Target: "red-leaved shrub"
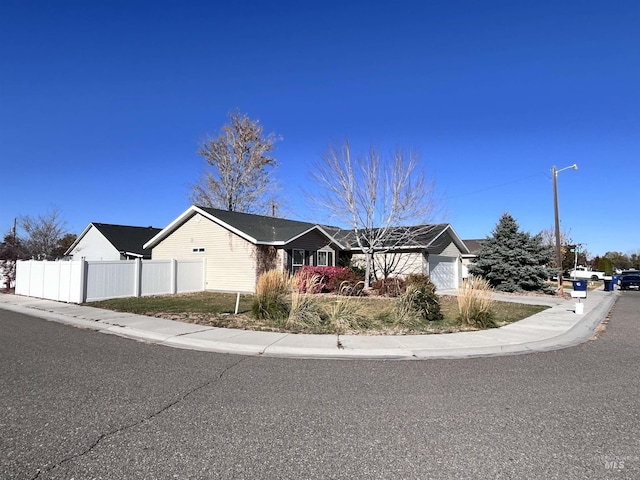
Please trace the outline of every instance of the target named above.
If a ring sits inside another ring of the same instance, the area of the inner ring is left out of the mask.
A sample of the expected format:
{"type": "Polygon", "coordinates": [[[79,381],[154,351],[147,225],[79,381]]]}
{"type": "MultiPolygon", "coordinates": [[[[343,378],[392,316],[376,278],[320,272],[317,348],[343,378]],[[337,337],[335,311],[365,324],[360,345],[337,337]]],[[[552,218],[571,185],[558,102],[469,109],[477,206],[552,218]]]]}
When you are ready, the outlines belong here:
{"type": "Polygon", "coordinates": [[[406,290],[406,284],[405,280],[399,277],[388,277],[388,278],[377,280],[372,284],[372,288],[377,294],[382,296],[397,297],[403,294],[406,290]]]}
{"type": "Polygon", "coordinates": [[[320,266],[303,266],[295,273],[306,278],[310,278],[317,274],[321,279],[316,291],[308,293],[318,293],[322,292],[343,293],[341,289],[346,286],[352,291],[357,291],[357,285],[360,281],[356,274],[346,267],[320,266]]]}

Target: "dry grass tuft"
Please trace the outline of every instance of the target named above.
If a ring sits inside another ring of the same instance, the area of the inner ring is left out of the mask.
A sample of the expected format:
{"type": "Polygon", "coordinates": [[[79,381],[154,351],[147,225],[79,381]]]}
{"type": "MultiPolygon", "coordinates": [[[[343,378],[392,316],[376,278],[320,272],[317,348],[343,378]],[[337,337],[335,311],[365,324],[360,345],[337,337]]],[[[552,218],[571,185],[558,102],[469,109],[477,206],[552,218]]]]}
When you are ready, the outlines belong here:
{"type": "Polygon", "coordinates": [[[360,313],[360,308],[361,304],[353,298],[352,294],[353,288],[357,288],[359,285],[353,286],[349,281],[343,281],[339,290],[339,294],[332,303],[327,306],[328,315],[328,319],[338,335],[349,330],[366,330],[370,323],[365,316],[360,313]]]}
{"type": "Polygon", "coordinates": [[[458,290],[458,304],[459,318],[462,324],[468,326],[484,328],[495,326],[492,310],[493,301],[492,296],[493,291],[488,281],[480,277],[470,276],[458,290]]]}
{"type": "Polygon", "coordinates": [[[252,308],[254,316],[258,319],[269,319],[276,322],[282,321],[288,317],[290,309],[286,297],[289,287],[289,277],[287,273],[279,270],[271,270],[266,272],[259,277],[257,282],[255,299],[252,308]]]}
{"type": "Polygon", "coordinates": [[[318,291],[323,278],[319,275],[304,276],[300,275],[295,275],[290,279],[291,293],[291,306],[288,318],[286,322],[286,327],[317,327],[322,325],[326,320],[326,315],[321,306],[314,298],[312,292],[318,291]]]}

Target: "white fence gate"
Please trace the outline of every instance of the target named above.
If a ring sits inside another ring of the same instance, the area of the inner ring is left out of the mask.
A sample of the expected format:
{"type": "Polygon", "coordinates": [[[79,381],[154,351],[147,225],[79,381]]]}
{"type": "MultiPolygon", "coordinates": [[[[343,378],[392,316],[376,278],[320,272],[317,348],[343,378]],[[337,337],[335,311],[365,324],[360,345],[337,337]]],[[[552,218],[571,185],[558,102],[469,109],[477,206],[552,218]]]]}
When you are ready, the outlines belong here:
{"type": "Polygon", "coordinates": [[[15,294],[73,303],[80,303],[113,298],[182,293],[205,290],[205,260],[142,260],[138,259],[123,261],[17,261],[15,294]]]}

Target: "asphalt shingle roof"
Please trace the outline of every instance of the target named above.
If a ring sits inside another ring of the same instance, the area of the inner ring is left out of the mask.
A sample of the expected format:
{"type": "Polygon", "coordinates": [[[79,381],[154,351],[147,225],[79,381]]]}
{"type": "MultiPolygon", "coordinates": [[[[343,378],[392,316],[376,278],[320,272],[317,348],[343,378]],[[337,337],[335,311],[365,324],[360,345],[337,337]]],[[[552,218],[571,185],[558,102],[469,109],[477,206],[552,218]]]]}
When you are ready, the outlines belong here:
{"type": "Polygon", "coordinates": [[[467,240],[463,240],[463,241],[469,250],[471,254],[476,254],[479,252],[481,248],[483,243],[486,242],[486,239],[469,239],[467,240]]]}
{"type": "Polygon", "coordinates": [[[98,229],[119,252],[126,252],[138,254],[150,258],[151,254],[151,249],[143,249],[143,245],[161,231],[159,228],[117,225],[92,222],[93,226],[98,229]]]}
{"type": "MultiPolygon", "coordinates": [[[[403,247],[425,247],[430,246],[435,239],[450,225],[447,224],[435,224],[431,225],[424,225],[404,227],[392,227],[390,235],[387,242],[387,246],[391,246],[395,244],[394,237],[394,233],[396,238],[400,237],[404,238],[403,247]]],[[[334,227],[323,227],[340,242],[351,246],[352,249],[358,247],[354,230],[344,230],[334,227]]]]}
{"type": "Polygon", "coordinates": [[[316,224],[273,217],[222,210],[202,207],[197,207],[228,225],[240,231],[253,238],[259,243],[286,242],[317,226],[316,224]]]}

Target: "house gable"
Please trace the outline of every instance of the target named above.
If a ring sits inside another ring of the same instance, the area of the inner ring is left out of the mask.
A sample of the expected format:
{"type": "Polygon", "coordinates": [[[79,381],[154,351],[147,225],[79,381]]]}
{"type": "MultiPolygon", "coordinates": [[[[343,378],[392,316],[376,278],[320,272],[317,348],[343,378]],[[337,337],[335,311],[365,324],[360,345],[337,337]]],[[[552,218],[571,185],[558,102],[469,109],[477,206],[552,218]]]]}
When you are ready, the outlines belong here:
{"type": "Polygon", "coordinates": [[[292,220],[237,212],[233,212],[196,206],[191,206],[173,222],[145,244],[145,248],[152,248],[196,213],[230,231],[251,243],[257,245],[283,246],[296,239],[304,236],[313,231],[317,231],[339,247],[343,248],[331,235],[328,231],[324,230],[320,225],[292,220]]]}
{"type": "Polygon", "coordinates": [[[85,229],[67,251],[64,255],[70,255],[75,259],[84,258],[88,260],[118,260],[130,258],[151,258],[151,251],[143,249],[143,244],[160,231],[159,228],[118,225],[92,222],[85,229]]]}
{"type": "Polygon", "coordinates": [[[204,258],[206,263],[205,272],[205,288],[209,290],[253,292],[255,288],[256,272],[256,250],[255,245],[243,237],[213,221],[207,216],[197,212],[193,212],[189,218],[183,218],[181,224],[177,226],[152,248],[152,259],[187,259],[204,258]]]}
{"type": "Polygon", "coordinates": [[[65,255],[71,256],[73,260],[81,260],[79,259],[112,261],[121,259],[121,254],[113,245],[93,224],[89,224],[68,250],[65,253],[65,255]]]}
{"type": "Polygon", "coordinates": [[[299,262],[302,254],[303,265],[319,266],[335,266],[337,259],[339,249],[334,242],[330,241],[322,231],[317,229],[313,229],[287,243],[283,246],[287,271],[292,273],[301,266],[299,262]],[[298,252],[294,255],[294,250],[298,252]],[[324,252],[319,254],[318,252],[324,252]]]}

